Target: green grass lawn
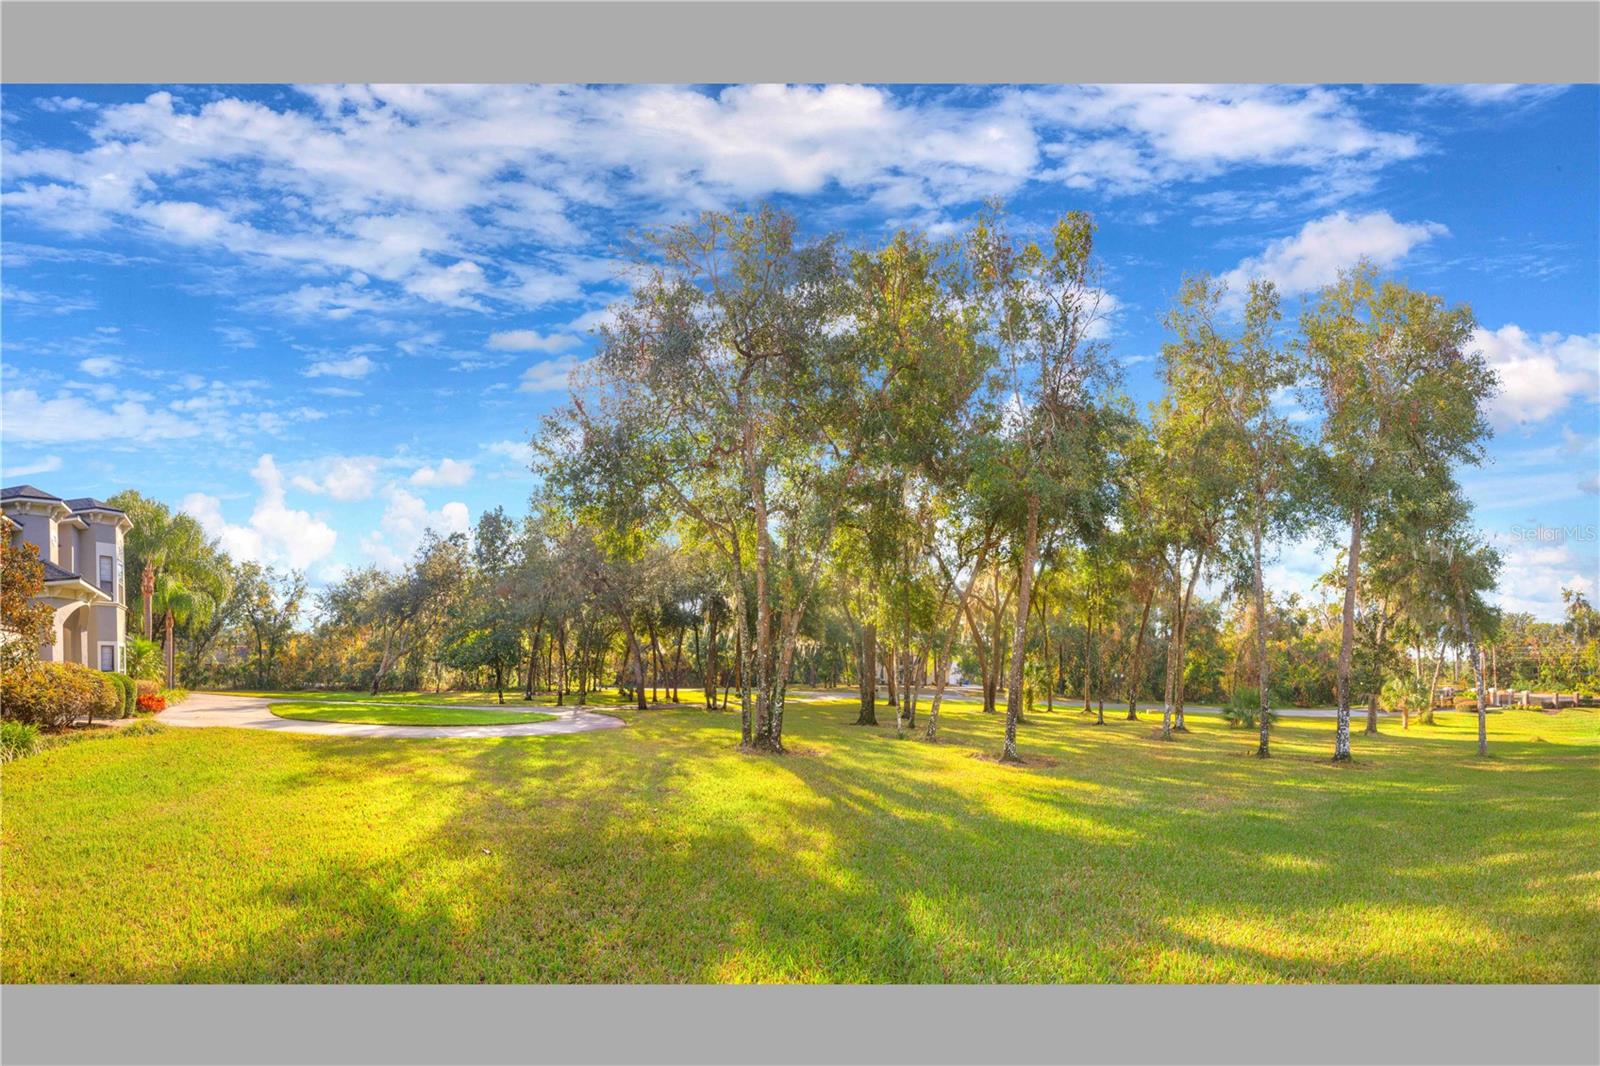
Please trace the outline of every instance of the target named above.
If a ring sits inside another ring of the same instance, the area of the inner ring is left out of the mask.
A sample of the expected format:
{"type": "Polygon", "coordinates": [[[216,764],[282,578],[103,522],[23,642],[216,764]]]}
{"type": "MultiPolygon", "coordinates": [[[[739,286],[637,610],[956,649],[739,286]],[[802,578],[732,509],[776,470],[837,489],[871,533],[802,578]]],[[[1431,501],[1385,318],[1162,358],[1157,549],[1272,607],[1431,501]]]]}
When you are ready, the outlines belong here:
{"type": "Polygon", "coordinates": [[[301,701],[271,703],[268,710],[282,718],[309,721],[412,726],[456,726],[524,724],[553,720],[555,715],[535,711],[519,710],[509,705],[504,711],[465,706],[436,706],[408,704],[301,701]]]}
{"type": "MultiPolygon", "coordinates": [[[[320,690],[217,690],[219,694],[321,702],[373,704],[484,705],[500,706],[495,691],[385,692],[375,696],[367,692],[320,690]]],[[[554,695],[548,692],[537,693],[532,701],[523,701],[521,691],[508,689],[505,695],[505,707],[554,705],[554,695]]],[[[591,691],[586,696],[586,706],[607,706],[628,705],[618,695],[615,689],[591,691]]],[[[575,693],[568,693],[562,706],[579,706],[575,693]]]]}
{"type": "Polygon", "coordinates": [[[1162,744],[1149,721],[1098,726],[1076,711],[1034,715],[1021,732],[1027,767],[997,765],[1001,720],[965,703],[947,711],[945,742],[934,746],[847,724],[855,712],[843,699],[790,706],[787,759],[739,754],[737,716],[682,709],[622,712],[629,728],[561,737],[399,742],[226,729],[184,729],[63,746],[6,766],[0,776],[0,969],[6,982],[944,981],[1063,982],[1592,982],[1600,979],[1600,714],[1509,712],[1491,717],[1491,758],[1476,758],[1472,717],[1442,713],[1436,726],[1355,738],[1355,763],[1331,765],[1332,722],[1285,719],[1275,731],[1276,759],[1252,758],[1252,737],[1213,718],[1190,719],[1191,734],[1162,744]]]}

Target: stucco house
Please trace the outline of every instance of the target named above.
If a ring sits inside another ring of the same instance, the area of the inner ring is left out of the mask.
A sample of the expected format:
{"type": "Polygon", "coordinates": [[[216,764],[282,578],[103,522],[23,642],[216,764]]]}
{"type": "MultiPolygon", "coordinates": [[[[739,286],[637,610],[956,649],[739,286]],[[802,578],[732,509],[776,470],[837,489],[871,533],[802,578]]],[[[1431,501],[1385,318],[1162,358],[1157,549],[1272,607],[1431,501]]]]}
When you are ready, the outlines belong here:
{"type": "Polygon", "coordinates": [[[40,645],[41,660],[79,663],[105,670],[124,670],[127,629],[127,604],[124,571],[124,537],[133,525],[125,512],[94,498],[63,499],[28,484],[0,489],[0,535],[35,546],[44,565],[45,592],[38,599],[54,608],[53,628],[54,644],[40,645]]]}

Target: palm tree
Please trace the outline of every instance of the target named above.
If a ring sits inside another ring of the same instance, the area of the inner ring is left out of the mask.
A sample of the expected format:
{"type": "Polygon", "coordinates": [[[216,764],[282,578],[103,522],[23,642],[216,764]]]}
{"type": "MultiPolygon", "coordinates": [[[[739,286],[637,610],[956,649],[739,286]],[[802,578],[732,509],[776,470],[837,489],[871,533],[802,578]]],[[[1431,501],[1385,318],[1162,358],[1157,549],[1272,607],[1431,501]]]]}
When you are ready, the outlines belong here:
{"type": "Polygon", "coordinates": [[[160,617],[162,626],[166,685],[171,688],[176,682],[175,626],[203,625],[229,594],[232,582],[229,561],[195,518],[182,512],[174,514],[163,504],[130,491],[114,496],[110,502],[127,512],[134,524],[124,543],[129,569],[141,573],[140,600],[145,638],[151,638],[154,619],[160,617]]]}

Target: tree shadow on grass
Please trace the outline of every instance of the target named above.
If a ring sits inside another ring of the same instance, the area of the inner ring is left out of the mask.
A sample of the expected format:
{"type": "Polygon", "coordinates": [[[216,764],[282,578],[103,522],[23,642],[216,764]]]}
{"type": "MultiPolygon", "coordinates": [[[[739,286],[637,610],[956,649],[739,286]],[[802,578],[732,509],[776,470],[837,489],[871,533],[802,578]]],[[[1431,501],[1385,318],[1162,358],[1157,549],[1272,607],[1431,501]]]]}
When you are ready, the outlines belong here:
{"type": "Polygon", "coordinates": [[[946,707],[945,744],[931,746],[867,732],[837,720],[835,707],[794,704],[787,714],[792,741],[814,758],[757,758],[737,753],[738,717],[669,710],[638,717],[628,729],[579,736],[431,742],[264,736],[243,781],[210,780],[170,816],[190,819],[216,898],[178,904],[169,923],[102,974],[80,965],[77,979],[168,981],[529,981],[534,982],[1331,980],[1335,981],[1594,980],[1597,815],[1591,762],[1551,763],[1550,743],[1501,743],[1492,769],[1464,753],[1459,737],[1358,739],[1359,775],[1325,765],[1331,726],[1280,728],[1274,760],[1239,758],[1248,737],[1204,727],[1175,746],[1065,715],[1033,717],[1023,747],[1056,763],[1011,769],[968,757],[998,746],[1000,717],[946,707]],[[275,825],[300,831],[298,850],[249,849],[210,802],[239,804],[242,789],[270,845],[275,825]]]}

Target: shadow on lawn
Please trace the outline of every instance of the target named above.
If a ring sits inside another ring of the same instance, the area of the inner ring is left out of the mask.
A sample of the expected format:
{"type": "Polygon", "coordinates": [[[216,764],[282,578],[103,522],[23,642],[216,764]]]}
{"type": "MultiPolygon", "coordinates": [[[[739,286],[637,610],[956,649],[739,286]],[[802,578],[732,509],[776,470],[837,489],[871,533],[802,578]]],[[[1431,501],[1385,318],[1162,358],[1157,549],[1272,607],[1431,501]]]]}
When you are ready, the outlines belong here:
{"type": "Polygon", "coordinates": [[[840,723],[835,705],[791,708],[790,737],[817,757],[778,759],[736,753],[738,715],[656,710],[620,730],[577,737],[401,744],[378,740],[301,739],[312,767],[283,781],[291,789],[358,786],[387,789],[397,807],[440,808],[443,813],[398,854],[362,862],[327,859],[312,872],[258,878],[253,902],[282,917],[222,956],[175,967],[151,965],[139,979],[162,981],[529,981],[536,982],[1333,980],[1337,981],[1594,980],[1596,935],[1572,938],[1592,905],[1596,851],[1570,845],[1596,826],[1595,799],[1575,800],[1585,762],[1555,770],[1545,744],[1500,742],[1491,773],[1449,738],[1394,733],[1356,740],[1367,773],[1327,765],[1332,723],[1279,727],[1274,760],[1240,757],[1250,738],[1209,728],[1169,744],[1149,739],[1148,722],[1096,726],[1076,712],[1032,715],[1023,747],[1059,761],[1049,768],[1007,768],[966,757],[998,746],[1000,716],[946,709],[945,743],[933,747],[840,723]],[[1401,914],[1412,922],[1368,936],[1363,926],[1401,914]]]}

